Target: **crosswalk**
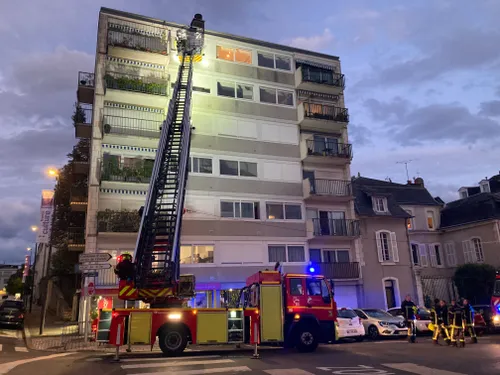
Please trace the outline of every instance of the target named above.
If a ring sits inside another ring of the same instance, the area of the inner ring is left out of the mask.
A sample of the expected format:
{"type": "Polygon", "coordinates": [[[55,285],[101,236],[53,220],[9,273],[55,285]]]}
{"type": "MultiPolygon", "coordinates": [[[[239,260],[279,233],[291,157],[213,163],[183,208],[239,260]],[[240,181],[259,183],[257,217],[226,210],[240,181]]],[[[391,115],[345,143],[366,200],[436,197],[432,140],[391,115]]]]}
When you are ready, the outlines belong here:
{"type": "Polygon", "coordinates": [[[25,345],[23,339],[21,331],[2,329],[0,329],[0,353],[14,352],[21,353],[28,353],[29,351],[25,345]]]}

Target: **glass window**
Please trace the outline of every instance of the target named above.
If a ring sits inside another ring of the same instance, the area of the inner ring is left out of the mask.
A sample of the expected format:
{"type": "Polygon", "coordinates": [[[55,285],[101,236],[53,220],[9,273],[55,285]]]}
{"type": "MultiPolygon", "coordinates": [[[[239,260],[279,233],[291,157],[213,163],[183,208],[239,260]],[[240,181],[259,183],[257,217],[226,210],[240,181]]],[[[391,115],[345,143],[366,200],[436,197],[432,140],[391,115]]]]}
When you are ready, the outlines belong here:
{"type": "Polygon", "coordinates": [[[350,262],[349,250],[337,250],[336,252],[337,258],[337,262],[342,263],[346,263],[350,262]]]}
{"type": "Polygon", "coordinates": [[[322,295],[321,286],[321,280],[319,279],[308,279],[306,280],[307,286],[307,295],[314,296],[320,296],[322,295]]]}
{"type": "Polygon", "coordinates": [[[214,248],[212,245],[196,245],[194,246],[193,247],[193,263],[213,263],[214,259],[213,260],[214,248]]]}
{"type": "Polygon", "coordinates": [[[277,91],[278,95],[278,104],[293,106],[293,93],[289,91],[285,91],[279,90],[277,91]]]}
{"type": "Polygon", "coordinates": [[[296,205],[286,204],[285,207],[285,217],[286,219],[295,220],[300,220],[302,219],[302,215],[301,205],[296,205]]]}
{"type": "Polygon", "coordinates": [[[342,309],[338,310],[338,317],[343,318],[349,319],[356,318],[357,316],[357,315],[353,310],[349,309],[342,309]]]}
{"type": "Polygon", "coordinates": [[[235,52],[235,61],[238,62],[242,63],[251,64],[252,62],[252,51],[243,49],[236,49],[235,52]]]}
{"type": "Polygon", "coordinates": [[[443,265],[441,257],[440,249],[440,245],[436,244],[437,245],[434,245],[435,254],[436,258],[436,264],[437,266],[441,266],[443,265]]]}
{"type": "Polygon", "coordinates": [[[180,263],[183,264],[191,264],[192,262],[192,247],[190,246],[181,245],[180,248],[180,263]]]}
{"type": "Polygon", "coordinates": [[[255,177],[257,177],[257,163],[245,162],[239,162],[239,168],[240,176],[255,177]]]}
{"type": "Polygon", "coordinates": [[[258,218],[258,202],[239,202],[225,201],[221,201],[221,217],[238,218],[249,218],[254,219],[258,218]]]}
{"type": "Polygon", "coordinates": [[[286,246],[284,245],[270,245],[269,244],[268,249],[269,262],[275,263],[278,262],[286,262],[286,246]]]}
{"type": "Polygon", "coordinates": [[[304,247],[302,246],[288,246],[287,251],[288,249],[288,262],[304,262],[305,260],[305,254],[304,247]]]}
{"type": "Polygon", "coordinates": [[[418,265],[420,264],[419,257],[419,245],[417,244],[411,244],[411,250],[413,263],[414,265],[418,265]]]}
{"type": "Polygon", "coordinates": [[[260,94],[260,102],[276,104],[276,89],[261,87],[259,88],[260,94]]]}
{"type": "Polygon", "coordinates": [[[270,220],[280,219],[282,220],[284,219],[283,206],[282,204],[267,204],[266,207],[267,218],[270,220]]]}
{"type": "Polygon", "coordinates": [[[275,68],[274,61],[274,56],[272,53],[268,53],[258,52],[258,65],[262,67],[272,68],[274,69],[275,68]]]}
{"type": "Polygon", "coordinates": [[[212,159],[206,158],[200,158],[194,157],[189,159],[188,164],[189,162],[188,169],[190,172],[199,173],[211,174],[212,172],[212,159]]]}
{"type": "Polygon", "coordinates": [[[221,217],[230,217],[230,218],[234,217],[234,202],[231,202],[221,201],[221,217]]]}
{"type": "Polygon", "coordinates": [[[428,211],[427,214],[427,219],[428,229],[434,229],[434,215],[432,211],[428,211]]]}
{"type": "Polygon", "coordinates": [[[238,162],[236,161],[220,160],[220,174],[223,175],[238,176],[238,162]]]}
{"type": "Polygon", "coordinates": [[[220,96],[231,97],[235,98],[235,86],[234,82],[217,82],[217,94],[220,96]]]}
{"type": "Polygon", "coordinates": [[[216,50],[216,55],[218,59],[220,59],[230,61],[234,61],[234,50],[230,48],[227,48],[217,45],[216,50]]]}
{"type": "Polygon", "coordinates": [[[237,98],[253,100],[253,87],[252,85],[242,84],[237,84],[236,87],[236,92],[237,98]]]}
{"type": "Polygon", "coordinates": [[[290,281],[290,294],[293,296],[298,296],[303,295],[302,279],[296,278],[291,278],[290,281]]]}
{"type": "Polygon", "coordinates": [[[287,56],[279,55],[275,55],[275,57],[276,69],[280,69],[290,71],[291,69],[291,58],[287,56]]]}
{"type": "Polygon", "coordinates": [[[321,263],[321,250],[319,249],[309,249],[310,261],[314,263],[321,263]]]}
{"type": "Polygon", "coordinates": [[[381,251],[382,253],[382,257],[383,261],[390,261],[391,259],[390,251],[389,246],[389,233],[385,232],[381,232],[379,238],[381,251]]]}
{"type": "Polygon", "coordinates": [[[255,217],[254,204],[253,202],[241,202],[241,217],[244,218],[251,218],[253,219],[255,217]]]}

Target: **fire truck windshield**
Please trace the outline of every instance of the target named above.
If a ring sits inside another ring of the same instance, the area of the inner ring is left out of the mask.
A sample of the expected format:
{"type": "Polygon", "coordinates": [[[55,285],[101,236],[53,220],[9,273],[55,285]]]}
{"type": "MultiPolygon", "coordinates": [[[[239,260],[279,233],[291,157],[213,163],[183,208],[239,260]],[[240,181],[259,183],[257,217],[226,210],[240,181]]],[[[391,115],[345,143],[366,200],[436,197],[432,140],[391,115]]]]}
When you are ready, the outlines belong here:
{"type": "Polygon", "coordinates": [[[500,297],[500,279],[497,279],[495,282],[494,286],[493,295],[494,296],[500,297]]]}

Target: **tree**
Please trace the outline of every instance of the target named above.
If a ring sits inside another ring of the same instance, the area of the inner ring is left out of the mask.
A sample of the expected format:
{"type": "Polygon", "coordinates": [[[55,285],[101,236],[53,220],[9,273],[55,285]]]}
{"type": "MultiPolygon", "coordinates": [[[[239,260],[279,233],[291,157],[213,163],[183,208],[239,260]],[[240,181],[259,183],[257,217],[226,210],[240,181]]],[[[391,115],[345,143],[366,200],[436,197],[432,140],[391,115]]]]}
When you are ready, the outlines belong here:
{"type": "Polygon", "coordinates": [[[8,295],[14,295],[18,293],[22,293],[24,289],[22,281],[22,270],[20,269],[14,274],[12,274],[8,280],[7,284],[5,288],[8,295]]]}
{"type": "Polygon", "coordinates": [[[457,268],[453,277],[454,283],[461,297],[468,299],[475,304],[485,304],[490,302],[495,280],[495,269],[493,266],[485,264],[466,264],[457,268]]]}

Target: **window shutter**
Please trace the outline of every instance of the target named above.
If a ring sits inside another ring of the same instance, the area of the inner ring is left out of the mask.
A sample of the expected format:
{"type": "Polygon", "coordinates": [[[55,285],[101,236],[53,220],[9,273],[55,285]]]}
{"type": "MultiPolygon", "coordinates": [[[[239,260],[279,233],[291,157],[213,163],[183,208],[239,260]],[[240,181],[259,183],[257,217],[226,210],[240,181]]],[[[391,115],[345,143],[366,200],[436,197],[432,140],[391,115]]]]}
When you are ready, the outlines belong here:
{"type": "Polygon", "coordinates": [[[432,267],[437,267],[437,259],[434,245],[430,244],[428,245],[427,245],[429,252],[430,259],[430,263],[432,267]]]}
{"type": "Polygon", "coordinates": [[[391,232],[390,234],[391,244],[393,259],[394,262],[399,262],[399,258],[397,242],[396,234],[395,232],[391,232]]]}
{"type": "Polygon", "coordinates": [[[378,258],[380,263],[383,263],[383,255],[381,243],[380,231],[377,231],[376,234],[376,242],[377,246],[378,258]]]}
{"type": "Polygon", "coordinates": [[[426,246],[425,244],[420,244],[419,246],[420,256],[421,266],[424,267],[428,267],[428,258],[426,246]]]}
{"type": "Polygon", "coordinates": [[[449,267],[455,267],[457,264],[455,251],[454,244],[452,243],[448,243],[446,244],[445,245],[445,250],[446,254],[447,264],[449,267]]]}
{"type": "Polygon", "coordinates": [[[465,264],[466,263],[474,263],[473,248],[473,246],[471,242],[467,240],[463,241],[462,240],[462,244],[464,255],[465,264]]]}
{"type": "Polygon", "coordinates": [[[379,212],[377,211],[376,202],[376,198],[374,197],[372,197],[372,208],[374,212],[379,212]]]}

